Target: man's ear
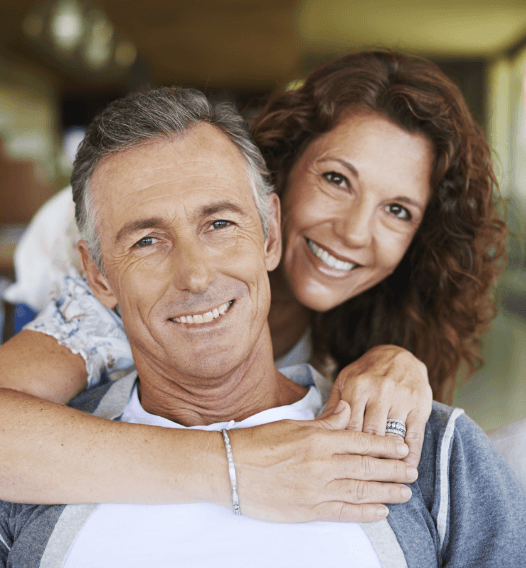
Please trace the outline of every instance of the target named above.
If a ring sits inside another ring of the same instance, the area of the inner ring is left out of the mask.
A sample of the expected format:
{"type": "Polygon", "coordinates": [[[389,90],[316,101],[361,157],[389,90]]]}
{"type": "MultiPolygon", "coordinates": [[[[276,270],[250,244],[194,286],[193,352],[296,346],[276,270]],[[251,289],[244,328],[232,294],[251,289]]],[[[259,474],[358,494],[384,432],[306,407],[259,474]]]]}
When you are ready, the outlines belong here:
{"type": "Polygon", "coordinates": [[[281,258],[282,247],[281,228],[281,221],[280,200],[276,193],[271,193],[268,198],[267,202],[268,214],[267,218],[268,226],[268,234],[265,243],[265,254],[267,271],[272,271],[277,267],[281,258]]]}
{"type": "Polygon", "coordinates": [[[94,294],[103,305],[108,308],[113,309],[118,303],[108,280],[100,271],[94,262],[89,251],[85,240],[78,241],[77,247],[80,254],[82,268],[88,282],[94,294]]]}

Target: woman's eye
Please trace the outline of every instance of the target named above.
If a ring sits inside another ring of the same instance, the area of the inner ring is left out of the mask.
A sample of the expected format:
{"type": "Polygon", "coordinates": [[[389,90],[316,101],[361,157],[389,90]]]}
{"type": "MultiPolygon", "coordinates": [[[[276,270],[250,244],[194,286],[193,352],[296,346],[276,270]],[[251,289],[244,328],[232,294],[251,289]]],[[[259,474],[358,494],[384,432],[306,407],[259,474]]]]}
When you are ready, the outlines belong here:
{"type": "Polygon", "coordinates": [[[387,211],[392,215],[400,219],[410,221],[412,217],[411,213],[404,207],[398,204],[391,204],[387,206],[387,211]]]}
{"type": "Polygon", "coordinates": [[[155,240],[154,237],[145,237],[141,239],[133,246],[135,246],[141,248],[149,246],[153,244],[155,240]]]}
{"type": "Polygon", "coordinates": [[[323,177],[332,184],[341,187],[349,187],[349,181],[346,176],[336,172],[328,172],[323,174],[323,177]]]}
{"type": "Polygon", "coordinates": [[[212,222],[211,227],[214,229],[222,229],[230,225],[231,224],[229,221],[223,220],[220,220],[212,222]]]}

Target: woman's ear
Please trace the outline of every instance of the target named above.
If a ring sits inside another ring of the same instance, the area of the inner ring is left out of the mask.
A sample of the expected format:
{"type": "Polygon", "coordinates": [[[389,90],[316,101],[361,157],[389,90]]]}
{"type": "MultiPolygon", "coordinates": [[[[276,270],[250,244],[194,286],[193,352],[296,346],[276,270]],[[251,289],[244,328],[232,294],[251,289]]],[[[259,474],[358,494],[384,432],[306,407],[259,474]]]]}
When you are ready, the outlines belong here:
{"type": "Polygon", "coordinates": [[[102,274],[92,258],[85,241],[81,239],[77,246],[80,255],[82,268],[88,282],[94,294],[101,303],[106,307],[112,310],[118,303],[108,279],[102,274]]]}
{"type": "Polygon", "coordinates": [[[265,242],[265,254],[267,271],[272,271],[277,267],[281,258],[282,247],[281,228],[281,221],[280,200],[276,193],[271,193],[267,200],[268,216],[267,214],[268,232],[265,242]]]}

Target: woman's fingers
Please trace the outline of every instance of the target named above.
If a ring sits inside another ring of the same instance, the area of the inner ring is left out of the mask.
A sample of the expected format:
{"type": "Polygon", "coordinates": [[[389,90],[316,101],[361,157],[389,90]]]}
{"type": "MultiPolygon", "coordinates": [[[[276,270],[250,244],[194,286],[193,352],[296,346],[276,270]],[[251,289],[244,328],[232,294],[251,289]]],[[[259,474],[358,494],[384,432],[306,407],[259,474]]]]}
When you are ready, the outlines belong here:
{"type": "Polygon", "coordinates": [[[366,406],[366,401],[358,398],[354,396],[355,400],[352,405],[351,410],[351,415],[350,420],[347,427],[348,430],[357,431],[363,431],[366,433],[372,433],[363,430],[366,406]]]}
{"type": "Polygon", "coordinates": [[[404,503],[410,499],[412,494],[411,489],[405,485],[393,483],[382,483],[370,481],[370,482],[355,480],[337,480],[329,490],[335,497],[340,499],[344,496],[344,502],[359,504],[384,503],[397,504],[404,503]]]}
{"type": "Polygon", "coordinates": [[[384,504],[359,504],[337,501],[326,501],[313,508],[313,521],[350,522],[377,522],[387,517],[389,510],[384,504]]]}
{"type": "MultiPolygon", "coordinates": [[[[333,384],[329,398],[325,406],[325,410],[322,415],[317,418],[322,419],[332,414],[335,410],[339,402],[342,398],[340,389],[340,385],[338,381],[333,384]]],[[[351,401],[347,400],[348,404],[351,401]]]]}
{"type": "Polygon", "coordinates": [[[414,482],[417,478],[418,474],[417,470],[411,465],[401,460],[393,459],[381,459],[365,456],[352,456],[353,460],[346,456],[339,456],[334,460],[333,471],[333,475],[336,481],[345,480],[353,480],[383,482],[397,483],[402,484],[414,482]]]}
{"type": "Polygon", "coordinates": [[[346,428],[349,423],[351,412],[349,404],[340,399],[333,411],[327,411],[315,421],[320,425],[331,430],[342,430],[346,428]]]}
{"type": "MultiPolygon", "coordinates": [[[[391,417],[390,414],[391,406],[389,401],[386,396],[382,396],[368,404],[365,409],[364,414],[362,431],[366,433],[382,436],[385,436],[386,432],[387,419],[391,417]]],[[[400,416],[401,420],[405,418],[405,416],[400,416]]]]}
{"type": "MultiPolygon", "coordinates": [[[[331,456],[342,455],[351,455],[366,456],[387,459],[400,459],[406,457],[409,451],[407,446],[402,440],[398,440],[375,436],[356,431],[343,430],[332,434],[328,432],[321,437],[317,437],[315,442],[315,432],[311,433],[312,441],[312,449],[316,452],[316,445],[320,443],[325,446],[320,452],[328,452],[331,456]]],[[[307,422],[304,424],[310,424],[319,429],[334,430],[329,419],[307,422]]]]}
{"type": "Polygon", "coordinates": [[[409,449],[409,454],[404,459],[405,462],[415,467],[419,465],[423,445],[426,425],[429,415],[427,412],[413,411],[409,413],[406,422],[407,433],[406,431],[405,442],[409,449]]]}
{"type": "Polygon", "coordinates": [[[381,402],[377,402],[366,407],[363,428],[363,432],[383,436],[393,437],[398,440],[404,440],[409,449],[409,453],[404,460],[415,467],[419,464],[425,433],[425,428],[429,415],[425,404],[423,410],[419,408],[408,412],[407,405],[399,405],[387,406],[381,402]],[[406,433],[405,438],[395,433],[390,433],[386,432],[387,419],[397,419],[406,425],[406,433]]]}
{"type": "Polygon", "coordinates": [[[407,502],[412,496],[411,489],[404,485],[389,483],[363,482],[352,480],[339,480],[334,482],[331,490],[335,492],[335,499],[321,503],[314,507],[315,520],[320,520],[340,522],[373,522],[387,517],[388,509],[383,503],[397,504],[407,502]],[[379,498],[379,502],[370,502],[372,497],[379,498]]]}
{"type": "MultiPolygon", "coordinates": [[[[340,398],[350,404],[351,414],[348,429],[357,430],[384,437],[388,418],[399,419],[406,424],[407,431],[405,440],[411,452],[405,460],[416,467],[419,462],[426,423],[431,411],[432,393],[428,381],[426,367],[410,353],[398,347],[390,346],[379,346],[371,350],[340,373],[334,385],[330,400],[332,408],[340,398]]],[[[401,437],[389,434],[388,436],[401,437]]]]}
{"type": "Polygon", "coordinates": [[[348,405],[342,404],[341,412],[321,421],[283,421],[246,429],[231,430],[230,436],[234,457],[240,497],[244,514],[262,520],[285,522],[302,522],[319,519],[324,515],[340,515],[338,508],[342,511],[340,520],[378,520],[375,510],[383,503],[404,503],[411,497],[402,485],[414,481],[418,472],[400,458],[407,456],[408,448],[401,440],[344,430],[348,417],[348,405]],[[364,509],[353,506],[374,505],[364,509]]]}

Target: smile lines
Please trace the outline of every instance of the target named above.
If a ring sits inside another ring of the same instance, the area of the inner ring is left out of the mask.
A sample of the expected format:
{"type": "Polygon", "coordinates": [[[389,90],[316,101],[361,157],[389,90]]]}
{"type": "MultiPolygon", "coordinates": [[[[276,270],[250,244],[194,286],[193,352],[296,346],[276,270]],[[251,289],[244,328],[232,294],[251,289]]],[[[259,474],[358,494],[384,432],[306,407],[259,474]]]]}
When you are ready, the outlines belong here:
{"type": "Polygon", "coordinates": [[[197,324],[206,323],[218,318],[219,316],[224,314],[232,305],[234,302],[234,300],[227,302],[218,307],[203,314],[192,315],[188,315],[174,318],[169,318],[172,322],[191,324],[197,324]]]}
{"type": "Polygon", "coordinates": [[[359,265],[348,262],[343,261],[336,258],[329,253],[324,249],[317,245],[309,239],[306,239],[309,247],[313,254],[323,262],[330,267],[339,270],[350,271],[359,266],[359,265]]]}

